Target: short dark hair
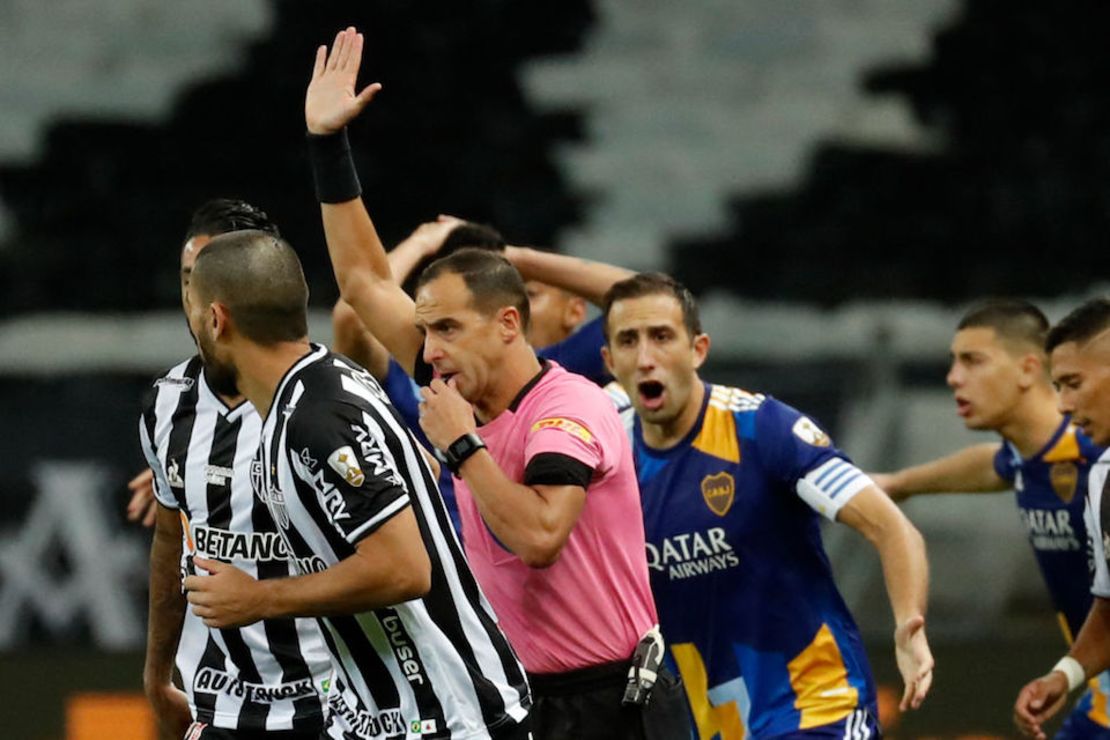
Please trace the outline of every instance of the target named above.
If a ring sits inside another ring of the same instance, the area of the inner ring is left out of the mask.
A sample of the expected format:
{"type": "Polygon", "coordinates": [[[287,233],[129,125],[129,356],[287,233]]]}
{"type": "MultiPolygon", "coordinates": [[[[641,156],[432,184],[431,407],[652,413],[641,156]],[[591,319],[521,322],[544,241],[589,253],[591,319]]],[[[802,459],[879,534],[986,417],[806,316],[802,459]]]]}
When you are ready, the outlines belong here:
{"type": "Polygon", "coordinates": [[[1057,347],[1065,343],[1072,342],[1082,344],[1094,338],[1110,327],[1110,298],[1098,297],[1087,301],[1069,313],[1054,326],[1048,333],[1045,345],[1046,352],[1050,353],[1057,347]]]}
{"type": "Polygon", "coordinates": [[[490,226],[473,222],[464,222],[450,231],[444,241],[439,251],[440,256],[447,256],[460,249],[468,247],[499,252],[503,252],[506,246],[506,241],[499,231],[490,226]]]}
{"type": "Polygon", "coordinates": [[[280,238],[279,229],[264,211],[242,200],[222,198],[218,198],[206,202],[196,209],[193,213],[183,241],[188,241],[198,235],[215,236],[239,230],[257,230],[280,238]]]}
{"type": "Polygon", "coordinates": [[[193,271],[192,282],[195,291],[207,301],[218,301],[226,305],[238,331],[252,341],[266,345],[302,339],[307,336],[307,312],[308,290],[300,262],[293,248],[280,237],[258,230],[238,230],[215,237],[199,254],[193,271]]]}
{"type": "Polygon", "coordinates": [[[457,274],[462,278],[471,294],[472,306],[485,313],[490,314],[505,306],[513,306],[520,313],[522,330],[527,331],[530,323],[530,305],[523,279],[514,266],[500,253],[473,247],[465,247],[435,261],[422,271],[416,285],[416,290],[444,274],[457,274]]]}
{"type": "Polygon", "coordinates": [[[992,328],[1001,339],[1032,345],[1039,350],[1043,349],[1050,325],[1048,319],[1035,305],[1025,300],[1010,298],[991,298],[976,304],[966,312],[957,325],[957,331],[972,328],[992,328]]]}
{"type": "Polygon", "coordinates": [[[683,322],[691,340],[703,332],[697,303],[691,292],[682,284],[670,276],[663,273],[651,272],[638,274],[616,283],[610,287],[603,300],[603,331],[607,344],[610,338],[608,322],[612,307],[616,302],[651,295],[661,294],[673,297],[679,304],[682,311],[683,322]]]}
{"type": "Polygon", "coordinates": [[[500,232],[490,226],[471,222],[463,222],[455,227],[449,232],[435,255],[421,259],[403,284],[404,291],[413,296],[420,283],[419,277],[435,260],[446,257],[463,248],[476,248],[501,253],[506,248],[506,242],[500,232]]]}

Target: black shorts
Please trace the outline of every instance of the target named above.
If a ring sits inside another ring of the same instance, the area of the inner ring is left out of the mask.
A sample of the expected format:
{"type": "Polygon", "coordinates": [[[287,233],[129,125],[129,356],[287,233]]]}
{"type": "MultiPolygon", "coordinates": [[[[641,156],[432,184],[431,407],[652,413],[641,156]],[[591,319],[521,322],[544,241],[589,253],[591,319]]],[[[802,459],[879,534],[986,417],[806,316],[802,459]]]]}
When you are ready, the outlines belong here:
{"type": "Polygon", "coordinates": [[[535,740],[677,740],[692,737],[685,694],[680,680],[662,667],[647,706],[630,706],[621,704],[629,667],[628,662],[608,664],[560,674],[529,674],[533,697],[532,728],[535,740]]]}

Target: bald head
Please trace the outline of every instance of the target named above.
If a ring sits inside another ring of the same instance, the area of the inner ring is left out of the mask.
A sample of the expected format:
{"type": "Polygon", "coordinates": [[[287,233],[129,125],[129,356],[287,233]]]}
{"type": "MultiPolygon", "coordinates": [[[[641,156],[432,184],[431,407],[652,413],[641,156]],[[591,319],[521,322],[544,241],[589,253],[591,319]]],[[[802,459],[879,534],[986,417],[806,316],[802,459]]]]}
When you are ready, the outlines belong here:
{"type": "Polygon", "coordinates": [[[231,232],[212,239],[197,258],[192,274],[192,289],[197,299],[204,304],[216,302],[225,305],[237,331],[247,339],[262,344],[301,340],[307,336],[307,310],[308,290],[299,259],[290,245],[279,237],[262,231],[249,230],[231,232]]]}

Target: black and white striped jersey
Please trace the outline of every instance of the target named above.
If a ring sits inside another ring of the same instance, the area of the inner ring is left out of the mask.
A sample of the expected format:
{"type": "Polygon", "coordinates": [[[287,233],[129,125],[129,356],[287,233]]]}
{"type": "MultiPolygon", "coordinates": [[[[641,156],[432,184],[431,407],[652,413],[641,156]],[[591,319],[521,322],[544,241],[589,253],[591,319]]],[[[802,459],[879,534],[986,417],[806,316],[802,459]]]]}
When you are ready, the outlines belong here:
{"type": "Polygon", "coordinates": [[[365,370],[315,344],[311,352],[293,366],[280,383],[264,425],[255,481],[259,495],[267,499],[280,529],[303,572],[326,568],[354,554],[357,543],[409,506],[414,513],[432,565],[432,587],[426,597],[363,613],[322,619],[326,640],[335,660],[336,680],[329,701],[333,715],[329,730],[335,738],[490,738],[491,732],[524,721],[531,703],[525,674],[469,568],[436,485],[435,477],[420,449],[378,384],[365,370]]]}
{"type": "MultiPolygon", "coordinates": [[[[145,403],[140,421],[141,446],[155,475],[155,492],[160,504],[180,511],[184,530],[183,559],[191,553],[232,564],[259,579],[286,577],[294,573],[287,549],[265,504],[254,495],[251,483],[251,465],[259,445],[262,420],[248,401],[230,409],[206,384],[200,359],[194,356],[156,380],[145,403]]],[[[223,728],[312,731],[323,726],[332,671],[330,657],[317,622],[311,619],[269,620],[238,629],[210,629],[187,608],[176,660],[196,720],[223,728]]]]}

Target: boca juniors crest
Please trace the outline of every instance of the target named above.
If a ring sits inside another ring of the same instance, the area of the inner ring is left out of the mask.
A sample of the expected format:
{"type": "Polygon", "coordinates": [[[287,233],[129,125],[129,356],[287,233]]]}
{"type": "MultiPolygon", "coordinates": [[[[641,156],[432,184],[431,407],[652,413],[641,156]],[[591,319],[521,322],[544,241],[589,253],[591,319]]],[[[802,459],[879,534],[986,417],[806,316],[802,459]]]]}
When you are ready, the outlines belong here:
{"type": "Polygon", "coordinates": [[[727,472],[723,471],[717,474],[706,476],[701,483],[701,490],[705,501],[709,509],[722,518],[728,513],[735,500],[735,482],[733,476],[727,472]]]}
{"type": "Polygon", "coordinates": [[[1077,467],[1074,463],[1066,462],[1052,464],[1050,471],[1050,482],[1057,495],[1066,503],[1070,503],[1075,495],[1079,479],[1079,472],[1077,467]]]}

